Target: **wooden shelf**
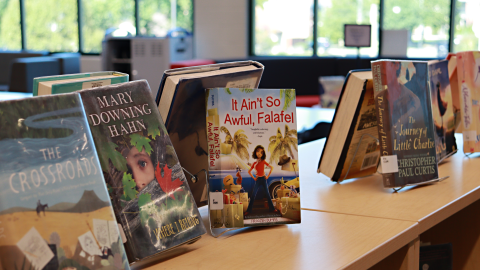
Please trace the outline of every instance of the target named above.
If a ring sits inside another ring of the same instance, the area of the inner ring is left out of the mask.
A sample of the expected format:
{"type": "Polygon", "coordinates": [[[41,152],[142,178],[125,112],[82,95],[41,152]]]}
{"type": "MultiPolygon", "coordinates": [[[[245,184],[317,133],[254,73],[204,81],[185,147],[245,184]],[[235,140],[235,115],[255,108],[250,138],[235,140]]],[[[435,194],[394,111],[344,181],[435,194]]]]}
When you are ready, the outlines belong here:
{"type": "MultiPolygon", "coordinates": [[[[236,269],[344,269],[366,269],[415,240],[418,235],[418,227],[415,222],[394,220],[312,211],[302,211],[302,224],[267,227],[246,228],[223,235],[217,239],[208,234],[194,244],[181,247],[157,264],[145,269],[220,269],[228,265],[236,269]]],[[[201,207],[200,212],[207,227],[207,207],[201,207]]],[[[397,266],[389,269],[400,269],[403,262],[399,261],[397,266]]]]}

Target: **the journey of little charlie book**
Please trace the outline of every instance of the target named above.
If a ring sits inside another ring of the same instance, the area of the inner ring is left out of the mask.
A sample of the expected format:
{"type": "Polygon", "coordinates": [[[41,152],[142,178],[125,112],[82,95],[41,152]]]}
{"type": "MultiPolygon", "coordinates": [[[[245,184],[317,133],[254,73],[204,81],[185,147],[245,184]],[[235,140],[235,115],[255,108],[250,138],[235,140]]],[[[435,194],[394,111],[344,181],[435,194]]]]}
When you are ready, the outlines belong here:
{"type": "Polygon", "coordinates": [[[225,228],[266,225],[300,223],[300,196],[298,150],[295,109],[295,89],[256,89],[216,88],[206,90],[208,150],[209,158],[209,197],[210,219],[212,228],[225,228]]]}

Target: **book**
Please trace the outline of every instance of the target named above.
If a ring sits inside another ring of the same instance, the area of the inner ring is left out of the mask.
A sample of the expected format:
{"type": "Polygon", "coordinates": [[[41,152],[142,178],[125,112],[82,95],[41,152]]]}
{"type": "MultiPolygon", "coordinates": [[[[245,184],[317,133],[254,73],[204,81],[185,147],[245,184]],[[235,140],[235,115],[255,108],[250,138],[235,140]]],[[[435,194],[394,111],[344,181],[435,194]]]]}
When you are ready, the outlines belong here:
{"type": "Polygon", "coordinates": [[[381,60],[372,62],[372,70],[374,85],[374,92],[381,157],[380,162],[383,179],[384,187],[389,188],[422,183],[438,179],[438,170],[435,146],[434,128],[432,114],[428,66],[428,62],[414,61],[381,60]]]}
{"type": "Polygon", "coordinates": [[[49,95],[50,94],[67,93],[83,89],[92,88],[107,85],[125,82],[129,81],[129,75],[121,72],[105,71],[100,72],[84,73],[40,77],[34,78],[33,92],[33,96],[49,95]]]}
{"type": "Polygon", "coordinates": [[[258,87],[263,70],[263,65],[254,61],[235,62],[167,70],[163,76],[156,99],[157,105],[179,159],[181,165],[189,172],[195,176],[195,184],[189,176],[187,180],[198,206],[202,206],[207,204],[208,195],[206,185],[206,171],[208,175],[208,162],[206,128],[206,105],[205,88],[225,87],[254,88],[258,87]]]}
{"type": "Polygon", "coordinates": [[[457,151],[455,136],[455,119],[453,102],[448,70],[448,61],[446,60],[429,62],[430,87],[431,91],[432,114],[435,132],[435,139],[437,160],[439,163],[446,158],[453,154],[457,151]]]}
{"type": "Polygon", "coordinates": [[[445,244],[427,245],[420,245],[419,269],[428,269],[449,270],[453,269],[453,247],[452,243],[443,243],[445,244]]]}
{"type": "Polygon", "coordinates": [[[461,112],[461,116],[463,139],[463,149],[464,153],[472,153],[480,151],[479,135],[480,133],[480,120],[479,116],[480,110],[479,106],[480,92],[480,52],[474,51],[469,51],[465,52],[460,52],[456,54],[457,58],[457,68],[458,86],[461,112]]]}
{"type": "Polygon", "coordinates": [[[151,94],[147,80],[141,80],[79,91],[88,119],[94,141],[97,147],[102,171],[107,185],[115,214],[122,227],[126,237],[125,247],[129,261],[134,265],[139,267],[155,260],[165,251],[196,239],[203,235],[206,231],[182,169],[151,94]]]}
{"type": "Polygon", "coordinates": [[[452,53],[447,54],[448,65],[448,69],[450,85],[452,98],[452,104],[454,113],[455,121],[455,131],[458,133],[462,133],[463,130],[461,118],[460,94],[458,89],[459,85],[458,83],[457,68],[457,59],[456,54],[452,53]]]}
{"type": "Polygon", "coordinates": [[[376,172],[380,154],[379,148],[377,144],[378,133],[373,88],[372,72],[369,70],[353,70],[348,73],[340,96],[338,105],[333,119],[331,128],[326,140],[319,163],[317,173],[323,173],[334,181],[341,181],[345,179],[355,178],[367,176],[376,172]]]}
{"type": "Polygon", "coordinates": [[[46,96],[0,102],[0,121],[2,125],[0,132],[0,227],[0,269],[129,269],[129,265],[107,191],[81,100],[77,93],[46,96]]]}
{"type": "Polygon", "coordinates": [[[215,228],[222,228],[300,223],[300,191],[297,134],[296,125],[295,89],[262,89],[216,88],[206,90],[207,102],[206,126],[208,139],[208,163],[210,176],[209,181],[209,200],[210,215],[215,218],[211,224],[215,228]]]}

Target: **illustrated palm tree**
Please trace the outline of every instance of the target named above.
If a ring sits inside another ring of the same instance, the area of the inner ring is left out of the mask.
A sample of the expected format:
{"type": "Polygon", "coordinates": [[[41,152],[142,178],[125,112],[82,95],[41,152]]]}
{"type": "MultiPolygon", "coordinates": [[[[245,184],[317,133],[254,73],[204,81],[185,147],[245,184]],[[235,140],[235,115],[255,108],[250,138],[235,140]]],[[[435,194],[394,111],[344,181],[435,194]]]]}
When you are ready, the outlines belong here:
{"type": "Polygon", "coordinates": [[[247,135],[246,135],[242,129],[237,130],[234,134],[233,137],[229,131],[225,126],[221,126],[220,131],[225,133],[226,135],[224,143],[229,144],[232,146],[232,150],[236,153],[239,158],[244,160],[248,160],[249,156],[248,148],[251,143],[248,139],[247,135]]]}
{"type": "Polygon", "coordinates": [[[280,97],[284,100],[284,104],[283,111],[286,111],[289,107],[291,103],[295,98],[295,90],[293,89],[280,89],[280,97]]]}
{"type": "Polygon", "coordinates": [[[273,162],[277,163],[280,157],[283,155],[289,154],[293,160],[294,158],[293,152],[292,150],[292,146],[297,152],[298,150],[297,130],[293,129],[289,129],[288,125],[285,125],[285,131],[283,136],[279,127],[277,130],[277,134],[269,138],[270,144],[269,142],[268,150],[270,153],[270,158],[269,163],[273,162]]]}

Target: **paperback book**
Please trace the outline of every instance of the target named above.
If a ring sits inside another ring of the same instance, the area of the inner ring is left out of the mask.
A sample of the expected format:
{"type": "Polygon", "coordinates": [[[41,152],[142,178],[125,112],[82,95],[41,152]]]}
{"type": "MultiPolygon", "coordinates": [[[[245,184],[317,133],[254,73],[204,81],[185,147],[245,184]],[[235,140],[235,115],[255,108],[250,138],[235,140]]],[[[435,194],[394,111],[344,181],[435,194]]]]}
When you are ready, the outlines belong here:
{"type": "Polygon", "coordinates": [[[0,269],[130,269],[103,177],[80,97],[77,93],[59,95],[0,102],[0,121],[2,125],[0,132],[0,217],[0,269]]]}
{"type": "Polygon", "coordinates": [[[378,139],[377,123],[373,87],[372,72],[369,70],[355,70],[348,73],[340,97],[330,131],[327,137],[323,151],[319,163],[317,172],[322,173],[329,177],[334,181],[341,181],[345,179],[357,178],[370,175],[376,172],[380,154],[379,148],[377,144],[378,139]]]}
{"type": "Polygon", "coordinates": [[[136,266],[141,266],[152,261],[164,251],[199,238],[206,232],[203,223],[170,139],[152,97],[148,83],[143,80],[78,91],[81,95],[99,157],[101,166],[116,216],[122,227],[126,237],[125,245],[129,261],[136,266]]]}
{"type": "Polygon", "coordinates": [[[480,115],[480,106],[479,102],[480,98],[480,52],[475,51],[457,52],[457,68],[458,86],[461,111],[461,120],[463,128],[463,149],[464,153],[469,153],[480,152],[480,115]]]}
{"type": "Polygon", "coordinates": [[[105,71],[100,72],[84,73],[40,77],[34,78],[33,85],[33,96],[37,96],[64,93],[69,93],[74,91],[102,86],[119,83],[128,82],[129,78],[129,75],[121,72],[105,71]]]}
{"type": "Polygon", "coordinates": [[[457,151],[457,148],[454,134],[455,132],[455,122],[454,109],[448,71],[448,60],[443,60],[441,61],[436,61],[429,64],[430,82],[432,109],[432,114],[434,125],[435,135],[436,153],[438,162],[440,162],[457,151]]]}
{"type": "Polygon", "coordinates": [[[374,85],[374,91],[381,156],[380,160],[382,173],[385,187],[389,188],[422,183],[438,179],[438,171],[435,144],[434,128],[432,114],[428,67],[428,62],[412,61],[381,60],[372,62],[372,69],[374,85]]]}
{"type": "Polygon", "coordinates": [[[208,170],[208,146],[206,134],[206,112],[205,89],[218,87],[245,88],[254,88],[258,87],[263,71],[263,65],[254,61],[241,61],[211,65],[174,69],[165,71],[161,82],[156,101],[157,105],[181,164],[186,170],[195,176],[196,182],[192,181],[190,176],[187,180],[198,206],[206,205],[208,197],[206,182],[208,170]]]}
{"type": "Polygon", "coordinates": [[[212,228],[224,228],[281,224],[300,223],[300,194],[298,152],[295,105],[295,89],[272,89],[216,88],[206,90],[207,104],[206,126],[208,139],[208,167],[210,173],[209,186],[209,206],[212,228]]]}

